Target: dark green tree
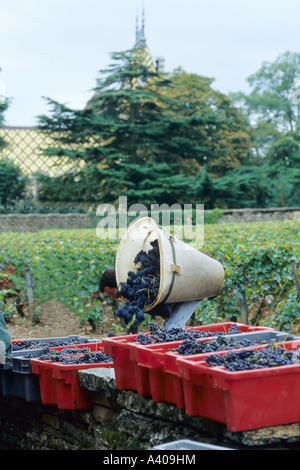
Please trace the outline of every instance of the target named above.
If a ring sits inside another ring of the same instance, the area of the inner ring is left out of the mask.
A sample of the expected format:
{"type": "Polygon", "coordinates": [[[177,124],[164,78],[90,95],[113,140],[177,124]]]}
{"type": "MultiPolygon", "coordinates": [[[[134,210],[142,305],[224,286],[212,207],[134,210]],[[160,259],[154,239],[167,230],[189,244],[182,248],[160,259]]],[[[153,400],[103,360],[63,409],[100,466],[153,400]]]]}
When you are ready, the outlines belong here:
{"type": "Polygon", "coordinates": [[[24,198],[26,190],[27,177],[22,174],[21,168],[8,158],[2,158],[0,161],[0,206],[2,206],[1,210],[7,212],[15,206],[20,200],[24,198]]]}
{"type": "MultiPolygon", "coordinates": [[[[9,102],[7,98],[3,96],[0,95],[0,128],[3,127],[5,120],[4,114],[7,109],[9,105],[9,102]]],[[[0,156],[3,149],[3,148],[7,146],[7,142],[0,136],[0,156]]],[[[0,71],[1,73],[1,69],[0,67],[0,71]]]]}
{"type": "Polygon", "coordinates": [[[191,139],[195,139],[195,131],[199,133],[197,137],[198,141],[202,143],[202,149],[197,160],[198,166],[195,165],[196,170],[200,167],[205,168],[211,176],[216,177],[222,176],[231,170],[247,163],[251,157],[251,152],[250,129],[242,112],[237,108],[229,97],[213,88],[212,85],[214,80],[211,78],[192,73],[188,73],[178,67],[170,76],[173,84],[177,85],[162,91],[168,95],[175,99],[174,107],[172,111],[177,116],[198,116],[216,113],[219,125],[207,127],[191,128],[190,133],[191,139]]]}
{"type": "Polygon", "coordinates": [[[285,52],[277,57],[274,62],[264,62],[258,71],[246,79],[251,89],[250,93],[235,93],[230,96],[242,109],[251,129],[253,156],[252,163],[258,168],[243,176],[249,182],[260,172],[260,177],[256,181],[249,195],[254,195],[254,189],[258,191],[256,201],[260,199],[262,207],[299,205],[299,201],[300,141],[300,53],[285,52]],[[264,185],[267,180],[267,187],[264,185]]]}
{"type": "Polygon", "coordinates": [[[300,53],[287,52],[280,54],[274,62],[264,62],[257,72],[249,76],[247,80],[251,90],[249,94],[243,93],[234,93],[229,96],[241,107],[252,131],[253,150],[258,162],[264,159],[270,147],[275,144],[279,140],[295,133],[299,136],[300,100],[300,53]]]}
{"type": "Polygon", "coordinates": [[[300,73],[300,53],[293,53],[288,51],[278,56],[274,62],[264,62],[259,70],[248,78],[247,80],[251,90],[249,94],[241,93],[232,94],[231,96],[237,102],[241,103],[246,113],[253,123],[257,123],[261,121],[274,125],[279,132],[286,132],[295,130],[300,116],[300,106],[299,93],[300,85],[299,81],[300,73]]]}
{"type": "Polygon", "coordinates": [[[209,162],[216,160],[216,173],[222,174],[222,154],[224,172],[237,165],[228,163],[230,156],[236,159],[238,146],[242,162],[247,152],[247,142],[242,121],[236,117],[238,113],[229,102],[218,96],[212,104],[210,93],[210,80],[197,80],[195,85],[190,86],[188,95],[183,97],[183,80],[174,80],[174,76],[159,73],[145,64],[140,50],[132,50],[112,54],[112,64],[106,69],[101,71],[93,96],[84,110],[73,110],[48,98],[48,102],[52,109],[51,116],[39,116],[40,129],[53,135],[57,145],[44,150],[46,155],[55,155],[85,162],[85,166],[76,176],[77,180],[87,179],[91,173],[96,177],[97,194],[98,202],[115,202],[120,195],[127,195],[129,203],[169,203],[201,202],[194,191],[195,199],[187,201],[187,189],[195,182],[194,177],[209,157],[209,162]],[[184,108],[189,112],[179,112],[179,93],[181,94],[184,108]],[[242,126],[244,131],[238,133],[238,125],[242,126]],[[226,149],[226,135],[230,143],[226,149]],[[201,94],[202,84],[205,92],[201,94]],[[91,172],[91,165],[96,170],[91,172]],[[198,109],[196,102],[198,96],[198,109]]]}
{"type": "Polygon", "coordinates": [[[293,168],[300,167],[300,136],[295,133],[289,133],[279,138],[271,145],[266,153],[266,157],[269,164],[272,165],[279,163],[286,167],[293,168]]]}
{"type": "MultiPolygon", "coordinates": [[[[23,174],[19,166],[7,158],[4,158],[1,154],[3,150],[8,144],[0,135],[0,201],[1,211],[7,212],[14,207],[16,203],[24,197],[27,179],[23,174]]],[[[0,129],[5,124],[5,112],[9,105],[9,100],[5,97],[0,95],[0,129]]]]}

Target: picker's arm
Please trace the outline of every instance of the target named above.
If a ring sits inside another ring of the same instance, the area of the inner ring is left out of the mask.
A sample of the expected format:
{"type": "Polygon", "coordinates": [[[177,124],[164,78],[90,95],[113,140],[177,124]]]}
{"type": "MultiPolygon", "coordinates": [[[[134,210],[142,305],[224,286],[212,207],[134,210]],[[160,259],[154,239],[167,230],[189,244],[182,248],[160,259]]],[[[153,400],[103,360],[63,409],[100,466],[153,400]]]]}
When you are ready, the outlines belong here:
{"type": "Polygon", "coordinates": [[[166,321],[164,326],[168,329],[173,328],[185,328],[187,322],[197,308],[201,304],[201,299],[196,301],[191,301],[179,303],[176,303],[171,315],[166,321]]]}
{"type": "Polygon", "coordinates": [[[192,301],[181,302],[169,304],[159,304],[151,310],[147,312],[153,317],[158,316],[162,317],[165,321],[164,326],[169,329],[174,327],[175,328],[185,328],[187,322],[197,308],[200,304],[202,300],[198,300],[192,301]]]}

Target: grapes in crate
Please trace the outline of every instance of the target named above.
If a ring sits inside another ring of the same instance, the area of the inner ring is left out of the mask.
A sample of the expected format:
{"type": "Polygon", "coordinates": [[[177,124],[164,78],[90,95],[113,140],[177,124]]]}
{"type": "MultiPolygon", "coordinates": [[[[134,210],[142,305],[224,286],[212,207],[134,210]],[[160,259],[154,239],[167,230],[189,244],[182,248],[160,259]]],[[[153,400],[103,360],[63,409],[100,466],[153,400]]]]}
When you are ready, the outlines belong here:
{"type": "Polygon", "coordinates": [[[135,341],[143,345],[161,343],[177,341],[194,341],[198,338],[202,338],[214,336],[217,336],[221,338],[225,335],[241,333],[240,332],[237,325],[233,324],[227,332],[214,332],[207,330],[200,331],[195,329],[175,328],[171,328],[169,329],[163,326],[159,327],[156,323],[152,322],[149,325],[149,330],[150,334],[139,334],[135,339],[135,341]]]}
{"type": "Polygon", "coordinates": [[[28,340],[23,340],[17,341],[12,344],[12,352],[30,349],[34,349],[48,347],[52,347],[63,346],[67,345],[72,344],[76,341],[75,340],[71,340],[67,339],[68,340],[52,339],[47,341],[36,339],[35,340],[31,339],[26,339],[28,340]]]}
{"type": "MultiPolygon", "coordinates": [[[[113,362],[113,358],[109,355],[105,354],[103,350],[99,351],[91,351],[88,347],[82,348],[64,348],[62,351],[52,350],[48,347],[43,350],[41,355],[38,358],[39,360],[44,361],[58,362],[64,364],[83,364],[100,363],[104,363],[113,362]]],[[[30,358],[37,357],[29,354],[24,357],[30,358]]]]}
{"type": "Polygon", "coordinates": [[[300,347],[296,351],[292,350],[288,350],[284,347],[277,345],[269,345],[262,349],[253,350],[231,351],[223,355],[211,355],[205,359],[207,365],[212,367],[219,366],[224,366],[227,371],[235,372],[238,371],[258,369],[282,366],[291,365],[300,362],[300,347]]]}
{"type": "Polygon", "coordinates": [[[204,353],[208,353],[218,351],[242,348],[248,347],[260,344],[263,342],[261,339],[249,340],[251,339],[237,339],[227,338],[223,335],[217,335],[218,338],[207,341],[202,341],[192,340],[188,339],[183,341],[174,351],[181,355],[185,356],[204,353]]]}

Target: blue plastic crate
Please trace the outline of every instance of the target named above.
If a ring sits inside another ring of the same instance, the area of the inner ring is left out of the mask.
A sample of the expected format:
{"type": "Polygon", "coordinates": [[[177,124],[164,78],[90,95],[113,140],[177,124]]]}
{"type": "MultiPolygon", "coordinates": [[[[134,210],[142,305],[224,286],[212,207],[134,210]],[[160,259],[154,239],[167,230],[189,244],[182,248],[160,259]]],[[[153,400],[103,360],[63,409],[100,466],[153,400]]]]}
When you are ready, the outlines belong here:
{"type": "Polygon", "coordinates": [[[0,371],[0,387],[2,396],[16,396],[24,399],[28,402],[40,401],[40,390],[38,377],[35,376],[35,374],[29,373],[16,372],[11,369],[5,369],[0,371]]]}
{"type": "Polygon", "coordinates": [[[161,450],[165,451],[170,450],[182,450],[186,451],[201,450],[236,450],[226,447],[224,447],[210,444],[201,442],[199,442],[187,439],[184,439],[180,440],[174,441],[167,443],[162,444],[156,446],[149,450],[161,450]]]}

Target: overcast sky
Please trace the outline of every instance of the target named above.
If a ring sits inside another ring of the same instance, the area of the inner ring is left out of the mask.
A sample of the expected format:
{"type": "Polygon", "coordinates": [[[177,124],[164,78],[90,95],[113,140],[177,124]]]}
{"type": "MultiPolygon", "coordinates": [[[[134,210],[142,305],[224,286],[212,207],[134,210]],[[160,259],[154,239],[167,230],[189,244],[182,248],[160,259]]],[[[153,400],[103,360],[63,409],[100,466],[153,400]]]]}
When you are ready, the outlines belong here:
{"type": "Polygon", "coordinates": [[[0,91],[13,100],[5,116],[7,126],[31,126],[37,124],[36,115],[50,113],[43,96],[49,97],[74,108],[82,108],[90,97],[100,70],[111,64],[110,53],[132,48],[135,40],[135,27],[137,12],[141,18],[143,3],[145,8],[145,30],[148,46],[153,58],[164,57],[166,72],[180,66],[187,72],[215,78],[214,88],[223,92],[248,90],[246,78],[259,69],[263,61],[273,62],[283,51],[299,52],[300,42],[300,0],[208,0],[98,0],[0,0],[0,91]]]}

